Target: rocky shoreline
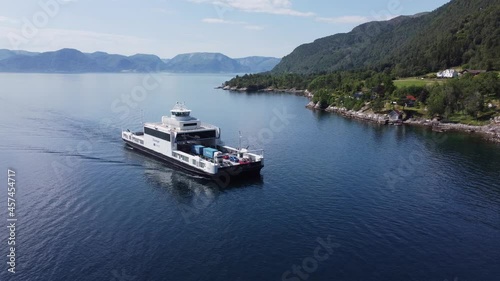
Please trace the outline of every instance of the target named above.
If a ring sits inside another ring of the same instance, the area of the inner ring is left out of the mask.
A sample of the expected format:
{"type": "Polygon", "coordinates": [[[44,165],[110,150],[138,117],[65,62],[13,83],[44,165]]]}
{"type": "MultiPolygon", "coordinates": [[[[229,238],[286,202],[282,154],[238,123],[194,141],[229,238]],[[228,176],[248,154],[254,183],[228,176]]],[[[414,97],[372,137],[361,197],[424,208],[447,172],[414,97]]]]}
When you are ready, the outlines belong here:
{"type": "MultiPolygon", "coordinates": [[[[500,117],[495,117],[488,125],[480,126],[450,123],[444,123],[439,121],[420,118],[412,118],[402,121],[402,125],[407,125],[427,127],[437,132],[455,131],[456,132],[471,133],[480,135],[488,140],[498,143],[500,143],[500,117]]],[[[339,114],[347,118],[355,119],[372,122],[380,124],[391,124],[387,114],[379,114],[371,112],[367,106],[358,111],[348,110],[346,108],[342,108],[331,106],[324,108],[318,103],[311,102],[305,106],[313,110],[319,110],[339,114]]]]}
{"type": "MultiPolygon", "coordinates": [[[[432,120],[420,118],[411,118],[402,121],[402,123],[397,122],[396,125],[406,125],[427,127],[437,132],[442,132],[453,131],[480,135],[486,139],[493,142],[500,143],[500,116],[491,120],[490,124],[482,126],[467,125],[463,124],[447,123],[441,122],[437,120],[432,120]]],[[[387,114],[380,114],[372,112],[369,106],[365,106],[360,111],[349,110],[342,108],[333,106],[323,107],[318,103],[311,101],[305,107],[314,110],[319,110],[338,114],[348,118],[372,122],[379,124],[392,124],[387,114]]],[[[298,90],[294,88],[288,89],[277,89],[272,87],[255,91],[251,89],[226,86],[220,86],[216,88],[229,91],[240,92],[283,93],[288,93],[306,97],[312,100],[313,93],[307,90],[298,90]]]]}
{"type": "Polygon", "coordinates": [[[229,91],[238,92],[250,92],[271,93],[287,93],[294,94],[299,96],[303,96],[308,98],[312,98],[313,94],[307,90],[300,90],[293,88],[281,89],[269,87],[269,88],[254,90],[247,88],[242,88],[227,86],[220,86],[215,88],[229,91]]]}

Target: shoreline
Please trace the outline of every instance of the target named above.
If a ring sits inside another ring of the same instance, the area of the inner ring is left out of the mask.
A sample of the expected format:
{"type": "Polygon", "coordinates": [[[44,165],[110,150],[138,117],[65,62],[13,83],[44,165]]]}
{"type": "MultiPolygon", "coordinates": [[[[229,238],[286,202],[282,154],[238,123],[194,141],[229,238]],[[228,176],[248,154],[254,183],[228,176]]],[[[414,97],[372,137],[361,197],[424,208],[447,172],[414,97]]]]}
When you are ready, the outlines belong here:
{"type": "MultiPolygon", "coordinates": [[[[401,122],[401,125],[405,125],[425,127],[433,130],[433,131],[442,133],[449,132],[456,132],[479,135],[489,141],[500,143],[500,117],[496,117],[487,125],[479,126],[456,123],[444,123],[439,121],[420,118],[410,118],[401,122]]],[[[385,114],[372,113],[362,109],[360,111],[348,110],[346,108],[342,108],[331,106],[323,108],[311,101],[305,107],[312,110],[318,110],[338,114],[346,118],[355,119],[363,121],[386,125],[390,124],[389,117],[385,114]]]]}
{"type": "Polygon", "coordinates": [[[227,86],[217,86],[219,87],[215,87],[215,89],[221,89],[227,91],[245,93],[285,93],[294,94],[299,96],[303,96],[308,98],[312,98],[314,96],[313,95],[310,91],[306,90],[299,90],[295,88],[271,88],[273,87],[262,89],[257,90],[253,90],[246,88],[242,88],[227,86]]]}
{"type": "MultiPolygon", "coordinates": [[[[481,126],[469,125],[457,123],[444,123],[440,121],[421,118],[411,118],[403,121],[398,125],[405,125],[425,127],[437,132],[443,133],[448,132],[457,132],[469,134],[476,134],[489,141],[500,144],[500,117],[496,117],[495,119],[491,120],[490,124],[481,126]]],[[[392,124],[387,115],[371,112],[365,107],[358,111],[349,110],[333,106],[329,106],[325,108],[321,107],[318,102],[316,105],[313,101],[310,101],[305,107],[309,109],[323,111],[340,115],[346,118],[355,119],[363,121],[386,125],[392,124]]],[[[307,90],[298,90],[294,88],[286,89],[281,89],[269,88],[253,91],[252,91],[247,88],[242,88],[226,86],[221,86],[216,88],[228,91],[243,93],[241,92],[252,93],[287,93],[305,97],[312,100],[313,94],[313,93],[307,90]]]]}

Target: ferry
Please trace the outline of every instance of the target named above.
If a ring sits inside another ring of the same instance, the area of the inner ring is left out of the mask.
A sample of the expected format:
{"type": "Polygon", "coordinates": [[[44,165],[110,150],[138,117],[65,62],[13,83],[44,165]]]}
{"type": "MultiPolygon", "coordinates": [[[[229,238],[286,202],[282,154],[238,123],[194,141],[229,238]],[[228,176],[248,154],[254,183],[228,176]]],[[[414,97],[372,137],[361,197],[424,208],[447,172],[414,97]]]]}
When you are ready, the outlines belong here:
{"type": "Polygon", "coordinates": [[[243,147],[236,148],[224,145],[221,139],[221,131],[219,127],[202,122],[198,119],[191,116],[191,110],[187,109],[184,104],[178,102],[170,112],[171,116],[162,116],[161,122],[153,123],[144,123],[143,132],[122,131],[122,138],[126,145],[134,149],[150,155],[200,176],[213,178],[221,176],[232,178],[259,175],[264,165],[264,150],[255,150],[251,151],[243,147]]]}

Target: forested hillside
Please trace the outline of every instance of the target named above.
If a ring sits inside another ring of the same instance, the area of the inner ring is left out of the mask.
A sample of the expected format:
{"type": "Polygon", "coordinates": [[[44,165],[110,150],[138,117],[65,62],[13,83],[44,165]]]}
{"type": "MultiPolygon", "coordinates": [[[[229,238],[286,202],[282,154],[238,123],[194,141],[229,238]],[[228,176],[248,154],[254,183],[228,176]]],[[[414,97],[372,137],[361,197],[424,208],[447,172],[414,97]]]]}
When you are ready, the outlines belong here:
{"type": "Polygon", "coordinates": [[[292,73],[305,74],[330,72],[340,70],[349,70],[370,69],[378,71],[391,70],[394,75],[402,77],[423,74],[451,67],[464,65],[469,68],[482,69],[500,69],[500,0],[453,0],[434,11],[414,16],[402,16],[388,21],[366,23],[355,28],[349,33],[332,35],[300,46],[287,56],[273,69],[272,73],[292,73]]]}

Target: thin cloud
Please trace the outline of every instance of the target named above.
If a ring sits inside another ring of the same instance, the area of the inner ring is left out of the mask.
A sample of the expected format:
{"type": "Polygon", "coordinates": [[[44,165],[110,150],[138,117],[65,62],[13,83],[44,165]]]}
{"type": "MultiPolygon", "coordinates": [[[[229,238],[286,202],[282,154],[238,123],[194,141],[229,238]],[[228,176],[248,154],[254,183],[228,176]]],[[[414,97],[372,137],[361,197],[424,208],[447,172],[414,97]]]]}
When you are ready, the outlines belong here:
{"type": "Polygon", "coordinates": [[[178,12],[174,10],[172,10],[161,8],[153,8],[155,9],[151,9],[155,12],[163,14],[168,15],[176,14],[178,12]]]}
{"type": "Polygon", "coordinates": [[[317,22],[321,22],[333,24],[360,24],[372,21],[385,21],[390,20],[398,16],[399,15],[390,15],[392,16],[379,17],[375,17],[355,16],[351,16],[329,17],[318,17],[315,19],[317,22]]]}
{"type": "Polygon", "coordinates": [[[5,23],[14,24],[19,22],[18,20],[13,18],[2,16],[0,16],[0,23],[5,23]]]}
{"type": "Polygon", "coordinates": [[[211,4],[220,8],[233,9],[246,12],[261,13],[273,14],[278,15],[283,15],[305,17],[310,17],[316,15],[311,12],[305,12],[299,11],[292,9],[292,5],[290,0],[186,0],[193,3],[206,3],[211,4]]]}
{"type": "Polygon", "coordinates": [[[210,24],[219,24],[236,25],[243,26],[245,29],[250,30],[259,31],[264,29],[264,27],[262,26],[257,25],[253,25],[243,21],[231,21],[218,18],[206,18],[202,19],[202,22],[210,24]]]}
{"type": "Polygon", "coordinates": [[[218,18],[205,18],[201,20],[203,21],[201,22],[212,24],[227,24],[238,25],[242,25],[247,24],[246,22],[236,21],[231,21],[218,18]]]}
{"type": "Polygon", "coordinates": [[[360,16],[342,16],[340,17],[320,17],[316,18],[316,21],[321,22],[336,24],[356,24],[368,22],[370,20],[368,17],[360,16]]]}
{"type": "Polygon", "coordinates": [[[253,25],[248,25],[244,27],[245,29],[257,31],[263,30],[264,28],[263,26],[253,25]]]}

